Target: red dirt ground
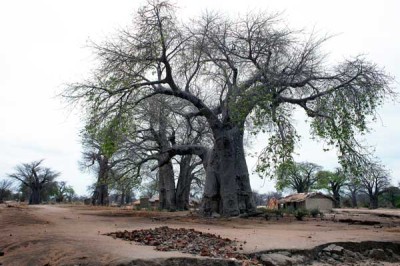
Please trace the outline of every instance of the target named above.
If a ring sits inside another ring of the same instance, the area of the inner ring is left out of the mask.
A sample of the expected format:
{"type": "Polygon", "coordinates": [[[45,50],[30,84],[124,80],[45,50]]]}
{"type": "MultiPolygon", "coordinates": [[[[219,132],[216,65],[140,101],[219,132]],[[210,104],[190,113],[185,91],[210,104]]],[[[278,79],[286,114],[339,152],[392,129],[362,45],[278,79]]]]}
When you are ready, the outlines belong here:
{"type": "Polygon", "coordinates": [[[219,235],[225,238],[235,239],[244,243],[242,251],[247,253],[275,249],[306,249],[330,242],[393,241],[400,241],[400,211],[392,210],[371,211],[365,210],[340,210],[336,214],[327,214],[323,220],[310,218],[304,221],[300,221],[287,217],[278,221],[273,219],[268,221],[262,218],[243,219],[239,218],[231,218],[207,219],[192,215],[188,212],[173,212],[175,213],[126,210],[108,207],[52,205],[29,206],[16,204],[12,205],[0,204],[0,251],[4,251],[4,256],[0,256],[0,265],[107,265],[114,265],[131,261],[137,259],[148,259],[178,257],[197,257],[192,255],[175,251],[163,252],[157,251],[151,246],[146,246],[131,242],[113,238],[102,234],[118,231],[153,228],[163,226],[174,228],[186,228],[219,235]],[[346,219],[378,221],[382,224],[374,226],[336,222],[340,219],[346,219]],[[384,213],[383,217],[377,216],[384,213]]]}

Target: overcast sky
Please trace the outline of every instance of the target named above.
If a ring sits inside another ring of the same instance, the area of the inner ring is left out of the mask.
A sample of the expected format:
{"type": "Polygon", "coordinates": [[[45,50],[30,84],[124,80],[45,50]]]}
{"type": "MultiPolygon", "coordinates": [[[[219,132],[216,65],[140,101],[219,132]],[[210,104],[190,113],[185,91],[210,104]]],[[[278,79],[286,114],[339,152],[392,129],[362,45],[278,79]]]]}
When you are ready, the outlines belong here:
{"type": "MultiPolygon", "coordinates": [[[[68,111],[56,96],[66,83],[81,81],[94,66],[90,49],[84,47],[89,39],[99,42],[120,28],[128,26],[136,9],[143,1],[133,0],[105,1],[93,0],[31,1],[5,0],[0,2],[0,167],[0,179],[11,173],[17,164],[45,158],[44,165],[61,172],[60,180],[65,180],[72,185],[78,194],[87,194],[86,187],[93,182],[94,178],[79,171],[78,162],[81,150],[78,133],[82,125],[80,121],[79,110],[68,111]]],[[[221,11],[231,15],[241,12],[262,10],[284,11],[283,16],[289,25],[297,29],[305,28],[310,31],[314,28],[322,34],[333,34],[338,35],[325,45],[325,51],[331,53],[329,60],[333,62],[363,53],[370,60],[375,62],[396,78],[397,83],[392,85],[399,91],[400,65],[400,1],[338,0],[334,1],[308,0],[277,0],[263,1],[247,0],[243,1],[221,0],[182,1],[175,1],[180,8],[179,12],[182,19],[194,16],[207,9],[221,11]]],[[[373,126],[373,131],[366,138],[368,143],[376,147],[376,154],[391,172],[394,185],[400,182],[400,141],[399,104],[389,103],[380,109],[380,119],[373,126]]],[[[308,139],[309,128],[304,124],[304,118],[298,114],[298,127],[304,139],[296,151],[298,160],[318,163],[327,169],[331,169],[337,165],[336,154],[332,152],[322,153],[322,144],[314,142],[308,139]]],[[[262,192],[274,190],[273,184],[253,175],[251,180],[253,188],[262,192]]],[[[256,151],[266,141],[262,136],[253,141],[252,150],[256,151]]],[[[254,169],[254,160],[249,159],[249,170],[254,169]]]]}

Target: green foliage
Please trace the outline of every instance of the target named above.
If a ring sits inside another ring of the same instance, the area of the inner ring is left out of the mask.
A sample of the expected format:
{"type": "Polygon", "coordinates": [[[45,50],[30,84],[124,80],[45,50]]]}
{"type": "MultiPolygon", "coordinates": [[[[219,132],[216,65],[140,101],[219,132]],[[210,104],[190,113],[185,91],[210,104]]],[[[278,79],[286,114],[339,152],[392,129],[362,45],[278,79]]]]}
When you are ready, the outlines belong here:
{"type": "Polygon", "coordinates": [[[110,158],[118,151],[120,145],[123,141],[129,130],[133,130],[132,125],[127,122],[128,120],[124,114],[123,116],[116,116],[109,120],[103,121],[102,123],[98,123],[95,121],[89,121],[87,124],[83,133],[83,136],[89,139],[90,142],[97,142],[102,154],[110,158]]]}
{"type": "Polygon", "coordinates": [[[287,162],[280,164],[276,171],[276,180],[277,178],[276,186],[277,190],[281,190],[288,189],[296,191],[299,193],[308,192],[315,187],[318,180],[317,172],[322,168],[314,163],[304,162],[299,163],[291,161],[287,161],[287,162]]]}
{"type": "Polygon", "coordinates": [[[323,213],[321,212],[320,211],[318,208],[315,208],[310,210],[310,215],[314,218],[319,217],[317,216],[323,217],[323,213]]]}
{"type": "Polygon", "coordinates": [[[296,209],[293,213],[294,216],[297,220],[302,221],[305,216],[309,215],[309,214],[308,210],[303,208],[298,208],[300,209],[296,209]]]}

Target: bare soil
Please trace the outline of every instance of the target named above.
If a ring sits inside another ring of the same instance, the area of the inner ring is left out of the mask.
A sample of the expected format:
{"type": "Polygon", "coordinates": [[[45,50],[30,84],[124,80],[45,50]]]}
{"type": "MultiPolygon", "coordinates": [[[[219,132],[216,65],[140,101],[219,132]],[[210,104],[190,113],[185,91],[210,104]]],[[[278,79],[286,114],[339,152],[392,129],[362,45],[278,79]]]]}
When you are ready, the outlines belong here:
{"type": "MultiPolygon", "coordinates": [[[[298,221],[290,216],[279,220],[258,218],[243,219],[239,218],[222,218],[206,219],[189,212],[171,212],[139,211],[108,207],[53,205],[30,206],[17,204],[0,204],[0,253],[5,252],[0,258],[0,265],[141,265],[145,265],[148,260],[162,264],[169,258],[187,258],[188,263],[195,264],[198,258],[206,259],[206,257],[173,251],[164,252],[155,250],[154,247],[107,236],[106,233],[162,227],[194,229],[206,233],[214,234],[240,242],[243,249],[239,251],[251,255],[273,250],[309,250],[324,244],[338,242],[358,242],[367,241],[390,242],[400,242],[400,210],[380,210],[376,211],[347,209],[328,214],[323,218],[308,218],[303,221],[298,221]],[[373,221],[366,224],[356,221],[373,221]]],[[[397,265],[385,263],[376,265],[397,265]]],[[[214,264],[221,263],[215,260],[214,264]]]]}

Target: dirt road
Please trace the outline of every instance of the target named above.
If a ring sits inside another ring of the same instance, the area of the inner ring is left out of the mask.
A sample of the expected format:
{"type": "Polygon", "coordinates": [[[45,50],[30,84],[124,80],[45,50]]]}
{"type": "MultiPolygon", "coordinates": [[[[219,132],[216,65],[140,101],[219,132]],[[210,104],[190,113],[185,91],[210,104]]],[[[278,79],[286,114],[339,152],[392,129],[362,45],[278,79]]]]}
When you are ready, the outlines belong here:
{"type": "Polygon", "coordinates": [[[186,212],[181,213],[149,212],[80,206],[61,206],[51,205],[6,207],[3,203],[0,207],[0,249],[5,253],[0,258],[0,264],[7,265],[115,265],[121,263],[126,263],[135,259],[148,259],[172,257],[193,257],[193,255],[176,252],[162,252],[156,251],[150,246],[144,246],[103,235],[105,233],[121,230],[128,230],[157,227],[167,225],[174,228],[193,228],[204,232],[215,233],[228,238],[246,241],[243,252],[254,252],[275,249],[306,249],[330,242],[350,241],[355,242],[370,240],[375,241],[400,241],[400,218],[392,217],[375,217],[383,223],[378,226],[371,226],[334,222],[338,217],[328,217],[324,220],[318,219],[310,219],[300,222],[293,219],[267,221],[262,219],[203,219],[190,215],[186,212]]]}

